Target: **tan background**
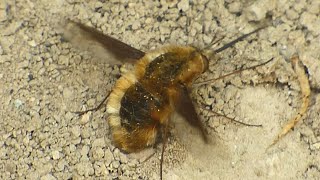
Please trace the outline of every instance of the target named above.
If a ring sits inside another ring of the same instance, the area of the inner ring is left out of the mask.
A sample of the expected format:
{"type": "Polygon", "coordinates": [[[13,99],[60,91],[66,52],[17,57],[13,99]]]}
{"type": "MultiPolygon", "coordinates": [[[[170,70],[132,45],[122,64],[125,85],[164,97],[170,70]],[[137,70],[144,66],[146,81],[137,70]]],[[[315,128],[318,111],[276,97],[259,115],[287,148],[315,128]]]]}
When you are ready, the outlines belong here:
{"type": "Polygon", "coordinates": [[[239,43],[234,47],[219,54],[219,60],[210,64],[210,70],[203,75],[202,79],[217,77],[239,68],[254,65],[265,61],[273,57],[274,61],[263,67],[227,78],[194,90],[193,95],[195,101],[204,102],[215,111],[251,124],[263,124],[262,128],[248,127],[233,123],[222,117],[218,117],[199,109],[199,114],[206,125],[211,140],[209,144],[203,144],[197,133],[184,124],[180,118],[174,117],[168,146],[165,153],[164,174],[165,179],[320,179],[320,160],[319,156],[320,140],[320,69],[320,1],[277,1],[273,0],[245,1],[222,0],[208,1],[161,1],[152,2],[140,1],[129,3],[125,1],[83,0],[21,0],[11,1],[1,0],[0,5],[0,164],[0,179],[98,179],[109,179],[118,177],[122,179],[159,179],[159,170],[160,144],[154,148],[155,155],[143,162],[150,150],[133,157],[123,154],[111,144],[106,117],[105,108],[82,117],[75,116],[71,111],[92,107],[99,103],[120,75],[119,66],[109,66],[107,58],[96,61],[92,54],[78,50],[72,45],[62,40],[57,27],[58,22],[68,18],[90,25],[143,51],[160,47],[165,44],[193,45],[201,48],[209,44],[215,36],[219,37],[226,36],[218,47],[243,34],[251,31],[266,22],[272,23],[269,27],[239,43]],[[304,119],[290,133],[271,149],[266,149],[280,130],[283,124],[295,115],[301,105],[300,88],[289,59],[294,53],[298,53],[308,72],[312,90],[310,109],[304,119]]]}

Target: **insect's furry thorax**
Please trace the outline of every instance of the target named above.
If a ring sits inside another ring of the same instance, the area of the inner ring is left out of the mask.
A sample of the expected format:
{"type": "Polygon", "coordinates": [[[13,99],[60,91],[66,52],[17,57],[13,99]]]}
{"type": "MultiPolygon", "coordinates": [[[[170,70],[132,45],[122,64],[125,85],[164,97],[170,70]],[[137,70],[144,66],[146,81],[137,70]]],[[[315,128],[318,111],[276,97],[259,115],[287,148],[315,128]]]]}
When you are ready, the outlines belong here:
{"type": "Polygon", "coordinates": [[[135,65],[134,70],[126,73],[117,81],[113,90],[110,95],[107,105],[108,118],[109,124],[112,129],[112,134],[115,145],[126,152],[132,152],[139,151],[154,144],[158,133],[162,126],[167,123],[170,116],[175,109],[175,100],[178,92],[177,89],[182,84],[183,86],[190,87],[195,78],[196,78],[207,69],[208,59],[196,49],[189,46],[168,46],[145,54],[135,65]]]}
{"type": "MultiPolygon", "coordinates": [[[[208,59],[215,60],[217,54],[232,46],[238,42],[268,26],[263,26],[239,37],[217,49],[212,50],[210,46],[220,41],[219,39],[206,48],[199,50],[190,46],[168,46],[146,53],[112,37],[104,34],[96,29],[70,20],[66,22],[71,26],[62,26],[67,28],[63,28],[66,32],[63,32],[65,39],[69,41],[83,50],[93,50],[97,55],[97,49],[107,50],[110,53],[101,56],[101,60],[110,55],[116,58],[116,62],[110,61],[108,57],[108,64],[117,64],[125,62],[134,64],[134,68],[126,72],[116,83],[112,91],[106,97],[100,105],[85,112],[99,109],[104,101],[108,99],[107,105],[108,121],[112,133],[113,143],[116,147],[123,151],[128,153],[140,151],[149,146],[154,145],[158,136],[161,135],[163,142],[160,166],[160,179],[162,179],[162,164],[168,129],[168,123],[173,112],[177,112],[186,121],[192,126],[199,130],[204,141],[208,142],[206,129],[197,113],[196,108],[190,95],[190,91],[193,81],[208,69],[208,59]],[[78,38],[68,37],[66,31],[74,35],[81,35],[79,39],[87,41],[79,43],[78,38]]],[[[201,82],[200,84],[211,82],[240,72],[258,67],[266,64],[272,60],[247,68],[238,70],[215,79],[211,79],[201,82]]],[[[232,119],[230,119],[241,124],[249,125],[232,119]]],[[[254,126],[262,126],[260,125],[251,125],[254,126]]]]}

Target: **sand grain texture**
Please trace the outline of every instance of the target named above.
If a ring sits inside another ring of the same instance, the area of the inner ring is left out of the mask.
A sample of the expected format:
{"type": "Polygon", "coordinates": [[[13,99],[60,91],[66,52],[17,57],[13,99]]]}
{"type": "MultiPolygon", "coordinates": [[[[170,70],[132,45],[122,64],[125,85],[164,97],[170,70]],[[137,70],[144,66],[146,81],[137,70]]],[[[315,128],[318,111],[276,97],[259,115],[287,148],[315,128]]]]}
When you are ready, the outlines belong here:
{"type": "Polygon", "coordinates": [[[111,89],[120,74],[121,68],[108,64],[106,59],[96,58],[89,53],[81,51],[62,39],[58,32],[57,24],[67,18],[92,26],[103,32],[144,51],[160,47],[165,44],[193,45],[201,48],[209,44],[215,36],[226,36],[217,47],[243,34],[253,30],[265,22],[272,22],[269,27],[239,43],[234,47],[219,54],[219,60],[212,63],[201,79],[215,78],[239,68],[251,66],[269,60],[272,56],[275,60],[265,66],[200,87],[193,91],[193,96],[196,101],[205,103],[207,108],[244,122],[254,124],[263,124],[262,128],[248,127],[233,123],[222,117],[218,117],[200,108],[199,113],[210,135],[210,144],[204,144],[198,133],[185,124],[178,116],[174,118],[164,162],[164,179],[320,179],[320,173],[320,73],[320,1],[288,1],[263,0],[255,1],[210,0],[190,1],[137,1],[128,3],[127,1],[81,0],[18,0],[14,1],[2,0],[0,4],[0,175],[0,179],[40,179],[44,180],[65,179],[113,179],[159,179],[159,161],[161,145],[155,148],[155,155],[144,161],[151,151],[143,152],[138,159],[124,154],[112,145],[106,120],[105,108],[91,114],[80,117],[71,112],[96,106],[111,89]],[[289,59],[295,53],[299,54],[301,60],[308,71],[311,88],[310,107],[304,119],[286,136],[270,149],[266,150],[283,125],[295,115],[301,104],[300,86],[289,59]]]}

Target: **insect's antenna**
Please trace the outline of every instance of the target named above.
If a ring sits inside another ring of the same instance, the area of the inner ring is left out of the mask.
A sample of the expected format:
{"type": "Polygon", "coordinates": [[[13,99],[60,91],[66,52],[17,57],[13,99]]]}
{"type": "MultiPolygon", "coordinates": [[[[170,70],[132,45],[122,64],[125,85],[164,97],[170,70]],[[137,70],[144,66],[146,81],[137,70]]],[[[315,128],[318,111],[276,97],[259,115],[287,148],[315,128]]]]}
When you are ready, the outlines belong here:
{"type": "Polygon", "coordinates": [[[237,43],[238,42],[243,40],[249,36],[255,33],[256,33],[261,30],[267,27],[268,26],[264,26],[262,27],[261,27],[249,33],[245,34],[230,42],[219,48],[215,50],[214,49],[214,53],[218,53],[226,49],[231,47],[237,43]]]}
{"type": "Polygon", "coordinates": [[[230,73],[226,74],[214,79],[210,79],[200,82],[197,83],[196,81],[193,85],[200,86],[206,84],[210,83],[208,82],[213,82],[224,78],[232,75],[240,73],[247,70],[254,69],[258,67],[262,66],[272,61],[275,58],[271,58],[271,59],[267,61],[257,65],[252,66],[247,68],[236,70],[230,73]]]}

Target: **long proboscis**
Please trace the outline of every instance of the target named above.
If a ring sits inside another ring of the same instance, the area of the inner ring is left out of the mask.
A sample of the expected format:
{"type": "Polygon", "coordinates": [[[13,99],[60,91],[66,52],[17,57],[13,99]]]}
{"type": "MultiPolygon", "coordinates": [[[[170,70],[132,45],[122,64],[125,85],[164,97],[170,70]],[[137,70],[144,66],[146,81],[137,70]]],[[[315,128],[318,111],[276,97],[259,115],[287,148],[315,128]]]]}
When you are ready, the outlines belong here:
{"type": "Polygon", "coordinates": [[[259,28],[258,28],[251,32],[243,35],[230,42],[215,50],[214,49],[214,53],[218,53],[224,51],[224,50],[229,48],[231,47],[240,41],[244,40],[246,38],[251,35],[256,33],[261,30],[267,27],[268,26],[264,26],[259,28]]]}
{"type": "Polygon", "coordinates": [[[235,74],[241,73],[241,72],[257,68],[258,67],[265,65],[272,61],[275,58],[272,58],[267,61],[262,63],[261,63],[257,65],[252,66],[242,69],[236,70],[232,72],[221,76],[217,78],[206,80],[202,82],[195,83],[192,85],[196,86],[200,86],[206,84],[210,83],[208,82],[213,82],[227,77],[235,74]]]}

